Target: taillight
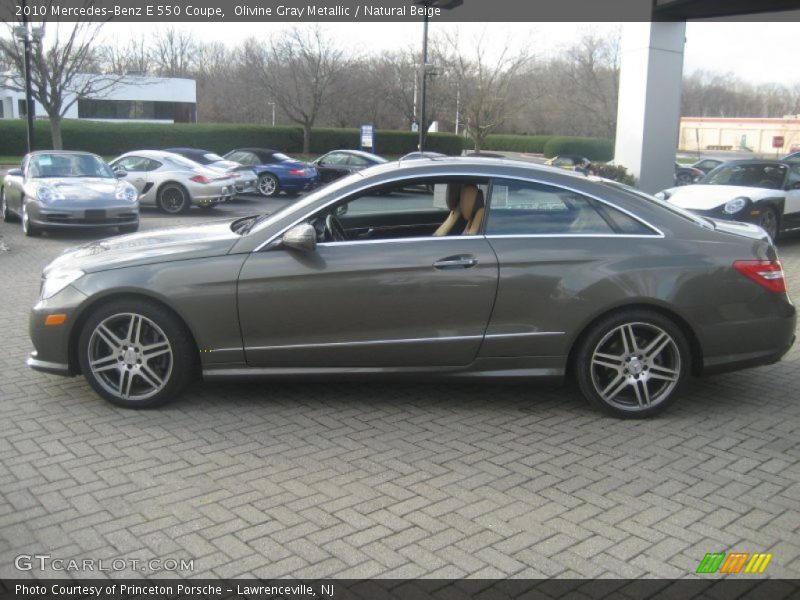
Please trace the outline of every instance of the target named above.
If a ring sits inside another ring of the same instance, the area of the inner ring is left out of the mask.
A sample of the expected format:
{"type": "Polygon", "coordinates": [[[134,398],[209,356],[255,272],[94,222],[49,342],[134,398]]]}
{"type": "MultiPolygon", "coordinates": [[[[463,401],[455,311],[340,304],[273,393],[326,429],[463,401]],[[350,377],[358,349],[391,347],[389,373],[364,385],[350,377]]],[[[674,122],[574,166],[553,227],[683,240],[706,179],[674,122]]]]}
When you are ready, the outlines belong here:
{"type": "Polygon", "coordinates": [[[768,290],[775,293],[786,293],[786,285],[782,266],[779,260],[771,261],[747,260],[738,260],[733,263],[733,268],[742,274],[768,290]]]}
{"type": "Polygon", "coordinates": [[[288,171],[289,176],[290,175],[297,176],[302,176],[306,174],[306,171],[303,169],[293,169],[288,171]]]}
{"type": "Polygon", "coordinates": [[[202,175],[195,175],[190,178],[190,180],[197,183],[206,184],[210,183],[211,181],[210,179],[202,175]]]}

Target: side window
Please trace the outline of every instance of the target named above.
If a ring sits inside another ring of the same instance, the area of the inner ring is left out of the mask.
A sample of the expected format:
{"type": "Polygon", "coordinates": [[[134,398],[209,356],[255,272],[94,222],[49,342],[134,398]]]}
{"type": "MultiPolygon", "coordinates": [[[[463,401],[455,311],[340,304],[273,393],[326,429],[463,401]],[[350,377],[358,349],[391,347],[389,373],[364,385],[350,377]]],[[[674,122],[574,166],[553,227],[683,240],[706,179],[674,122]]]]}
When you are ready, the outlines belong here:
{"type": "Polygon", "coordinates": [[[347,160],[347,164],[351,166],[356,166],[363,167],[369,164],[367,160],[361,157],[357,156],[349,156],[347,160]]]}
{"type": "Polygon", "coordinates": [[[149,160],[134,156],[130,156],[120,160],[115,164],[115,168],[122,168],[128,171],[143,171],[148,170],[144,167],[149,160]]]}
{"type": "Polygon", "coordinates": [[[491,235],[518,235],[531,234],[548,235],[571,234],[611,234],[616,233],[609,221],[595,207],[590,199],[576,192],[540,183],[511,180],[496,180],[493,185],[486,234],[491,235]]]}
{"type": "Polygon", "coordinates": [[[142,170],[149,171],[153,171],[161,167],[162,163],[152,159],[144,159],[145,163],[142,170]]]}
{"type": "Polygon", "coordinates": [[[485,214],[484,199],[489,188],[488,181],[466,177],[448,178],[427,178],[411,179],[375,186],[347,198],[315,215],[309,222],[316,228],[318,242],[362,241],[387,240],[417,237],[435,237],[469,235],[479,235],[485,214]]]}

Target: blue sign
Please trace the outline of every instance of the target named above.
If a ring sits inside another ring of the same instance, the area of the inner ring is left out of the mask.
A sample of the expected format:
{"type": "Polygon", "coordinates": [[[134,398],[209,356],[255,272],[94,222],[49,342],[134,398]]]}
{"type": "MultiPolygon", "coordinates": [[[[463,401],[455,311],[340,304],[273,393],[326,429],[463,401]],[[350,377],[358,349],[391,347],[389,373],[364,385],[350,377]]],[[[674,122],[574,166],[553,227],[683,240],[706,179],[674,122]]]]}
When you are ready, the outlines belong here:
{"type": "Polygon", "coordinates": [[[363,124],[360,128],[360,146],[362,151],[369,151],[373,153],[375,152],[374,127],[372,124],[363,124]]]}

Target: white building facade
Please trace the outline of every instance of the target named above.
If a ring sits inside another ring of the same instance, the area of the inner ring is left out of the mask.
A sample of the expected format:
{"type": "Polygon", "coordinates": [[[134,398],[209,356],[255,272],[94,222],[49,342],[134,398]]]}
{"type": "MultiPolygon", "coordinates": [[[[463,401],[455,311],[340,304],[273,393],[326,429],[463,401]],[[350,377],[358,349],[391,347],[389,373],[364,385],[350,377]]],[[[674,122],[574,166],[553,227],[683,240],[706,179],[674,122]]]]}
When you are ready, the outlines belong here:
{"type": "MultiPolygon", "coordinates": [[[[172,123],[193,123],[197,121],[196,104],[196,83],[193,79],[148,77],[128,75],[109,89],[87,98],[80,98],[71,105],[64,116],[65,119],[80,119],[100,121],[122,121],[172,123]]],[[[12,88],[9,77],[0,75],[0,119],[17,119],[26,117],[25,93],[12,88]]],[[[35,101],[35,117],[46,117],[46,113],[39,103],[35,101]]],[[[65,104],[74,99],[74,95],[65,99],[65,104]]]]}

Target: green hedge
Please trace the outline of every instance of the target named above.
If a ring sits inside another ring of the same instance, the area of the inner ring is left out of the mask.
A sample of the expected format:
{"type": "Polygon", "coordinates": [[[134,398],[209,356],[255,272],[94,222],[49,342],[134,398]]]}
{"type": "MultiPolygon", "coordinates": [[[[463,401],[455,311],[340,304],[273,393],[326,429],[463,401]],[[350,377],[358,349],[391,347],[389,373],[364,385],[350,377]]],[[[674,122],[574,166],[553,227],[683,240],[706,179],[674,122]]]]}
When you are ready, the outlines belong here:
{"type": "MultiPolygon", "coordinates": [[[[61,127],[64,148],[89,151],[102,155],[115,155],[138,149],[155,149],[177,146],[188,146],[208,149],[222,154],[236,147],[268,147],[291,153],[301,152],[303,136],[301,127],[273,127],[260,125],[119,123],[65,120],[61,127]]],[[[355,129],[332,129],[314,128],[311,137],[311,152],[321,154],[334,148],[359,148],[359,132],[355,129]]],[[[418,137],[414,132],[378,130],[376,134],[377,151],[382,154],[400,155],[416,149],[418,137]]],[[[0,120],[0,155],[21,155],[25,153],[26,132],[24,120],[0,120]]],[[[463,139],[452,134],[438,133],[428,135],[428,149],[455,155],[460,154],[463,148],[463,139]]],[[[36,149],[47,149],[52,147],[48,121],[36,121],[35,126],[36,149]]]]}
{"type": "Polygon", "coordinates": [[[543,153],[545,145],[553,136],[546,135],[534,135],[530,136],[524,135],[498,134],[494,134],[487,136],[483,147],[486,151],[493,150],[534,153],[539,154],[543,153]]]}
{"type": "Polygon", "coordinates": [[[607,161],[612,159],[614,155],[614,144],[613,140],[602,138],[558,137],[553,137],[544,144],[544,155],[549,158],[562,154],[577,154],[582,155],[593,161],[607,161]]]}

